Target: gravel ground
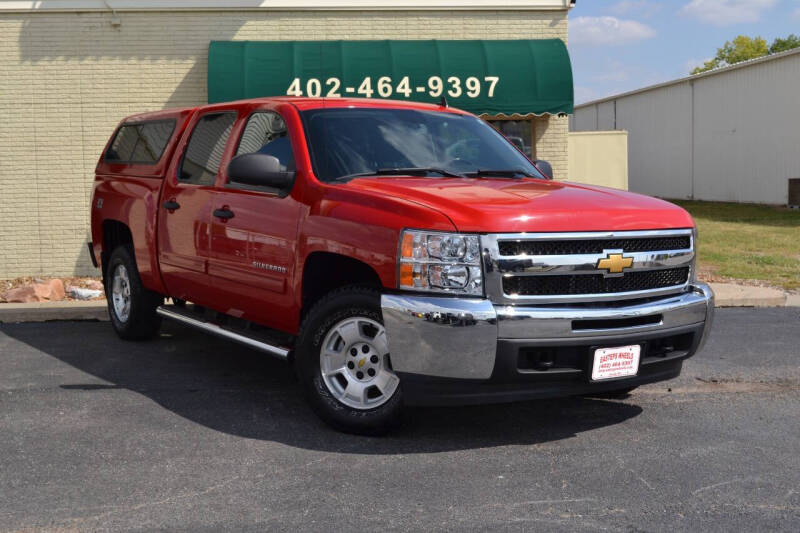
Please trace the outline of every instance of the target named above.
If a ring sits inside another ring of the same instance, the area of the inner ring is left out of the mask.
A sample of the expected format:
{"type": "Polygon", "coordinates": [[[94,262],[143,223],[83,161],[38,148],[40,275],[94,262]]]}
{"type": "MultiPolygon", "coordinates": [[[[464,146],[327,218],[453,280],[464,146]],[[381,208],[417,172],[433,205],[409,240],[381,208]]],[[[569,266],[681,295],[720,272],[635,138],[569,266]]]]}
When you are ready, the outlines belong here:
{"type": "Polygon", "coordinates": [[[490,406],[407,410],[404,428],[387,438],[366,438],[335,433],[317,420],[304,403],[283,363],[175,324],[167,324],[160,339],[142,344],[119,341],[107,323],[77,322],[0,325],[0,531],[56,530],[318,531],[353,530],[664,531],[798,530],[800,511],[800,309],[720,309],[706,350],[686,363],[679,379],[638,389],[621,402],[579,398],[490,406]]]}

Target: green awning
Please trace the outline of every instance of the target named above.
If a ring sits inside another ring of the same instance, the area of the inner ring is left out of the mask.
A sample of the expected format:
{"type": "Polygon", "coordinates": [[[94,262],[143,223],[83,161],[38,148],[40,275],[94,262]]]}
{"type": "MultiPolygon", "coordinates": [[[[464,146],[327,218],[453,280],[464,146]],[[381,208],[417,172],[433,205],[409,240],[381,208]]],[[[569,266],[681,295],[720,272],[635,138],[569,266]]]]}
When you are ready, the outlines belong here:
{"type": "Polygon", "coordinates": [[[210,103],[257,97],[284,95],[366,97],[429,102],[439,102],[444,95],[449,104],[477,114],[512,115],[573,113],[573,85],[571,65],[566,46],[560,38],[543,40],[309,41],[214,41],[210,43],[208,73],[208,98],[210,103]]]}

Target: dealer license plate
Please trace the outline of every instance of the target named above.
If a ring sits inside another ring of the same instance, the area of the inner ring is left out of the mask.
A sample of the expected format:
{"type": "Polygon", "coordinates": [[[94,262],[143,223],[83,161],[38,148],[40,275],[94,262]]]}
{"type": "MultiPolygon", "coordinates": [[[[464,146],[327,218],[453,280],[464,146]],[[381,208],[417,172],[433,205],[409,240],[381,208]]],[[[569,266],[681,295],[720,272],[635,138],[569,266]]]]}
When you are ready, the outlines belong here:
{"type": "Polygon", "coordinates": [[[629,345],[629,346],[595,349],[592,370],[592,380],[597,381],[634,376],[638,373],[641,349],[641,345],[629,345]]]}

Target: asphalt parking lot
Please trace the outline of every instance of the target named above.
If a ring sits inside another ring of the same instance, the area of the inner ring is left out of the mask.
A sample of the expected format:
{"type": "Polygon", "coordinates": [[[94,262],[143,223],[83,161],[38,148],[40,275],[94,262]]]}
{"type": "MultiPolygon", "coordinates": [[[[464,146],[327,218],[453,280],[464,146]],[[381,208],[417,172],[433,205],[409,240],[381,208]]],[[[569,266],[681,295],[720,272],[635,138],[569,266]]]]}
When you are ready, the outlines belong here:
{"type": "Polygon", "coordinates": [[[306,406],[284,364],[247,349],[168,323],[160,340],[138,344],[119,341],[107,323],[87,322],[0,324],[0,531],[59,530],[294,530],[550,530],[701,531],[762,530],[797,531],[800,520],[800,309],[720,309],[706,350],[686,364],[681,378],[639,389],[622,401],[582,398],[463,408],[419,408],[407,411],[404,429],[386,438],[364,438],[336,433],[319,422],[306,406]]]}

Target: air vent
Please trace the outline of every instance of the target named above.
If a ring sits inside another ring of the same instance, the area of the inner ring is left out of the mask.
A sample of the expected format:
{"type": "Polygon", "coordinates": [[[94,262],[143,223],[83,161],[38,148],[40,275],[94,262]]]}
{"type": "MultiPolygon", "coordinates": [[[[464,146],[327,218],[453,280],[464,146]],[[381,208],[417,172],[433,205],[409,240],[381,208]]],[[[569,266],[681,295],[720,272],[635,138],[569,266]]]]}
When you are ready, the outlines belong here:
{"type": "Polygon", "coordinates": [[[788,180],[788,203],[789,207],[796,208],[800,208],[800,178],[792,178],[788,180]]]}

